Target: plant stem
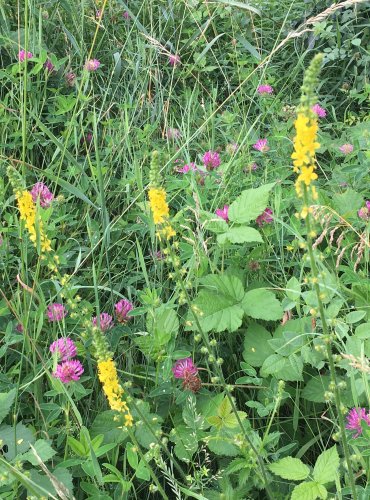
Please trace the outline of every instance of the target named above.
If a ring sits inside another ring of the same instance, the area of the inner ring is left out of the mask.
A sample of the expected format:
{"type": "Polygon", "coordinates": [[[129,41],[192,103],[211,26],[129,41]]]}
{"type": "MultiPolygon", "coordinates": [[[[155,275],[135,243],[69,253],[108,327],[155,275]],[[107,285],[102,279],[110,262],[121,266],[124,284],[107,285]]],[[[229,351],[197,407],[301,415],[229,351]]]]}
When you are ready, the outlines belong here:
{"type": "MultiPolygon", "coordinates": [[[[326,320],[324,307],[320,295],[320,289],[318,281],[318,270],[313,252],[311,231],[310,212],[305,219],[307,231],[307,248],[310,261],[312,276],[314,279],[313,287],[316,293],[324,338],[327,341],[326,346],[329,365],[330,377],[334,390],[333,389],[334,394],[335,404],[337,408],[338,418],[344,454],[348,470],[348,476],[350,485],[352,492],[352,496],[353,500],[357,499],[356,489],[354,477],[350,459],[350,454],[349,447],[346,435],[344,417],[342,411],[342,405],[339,391],[337,381],[333,356],[329,329],[326,320]]],[[[307,189],[305,185],[304,190],[304,204],[309,207],[307,189]]]]}

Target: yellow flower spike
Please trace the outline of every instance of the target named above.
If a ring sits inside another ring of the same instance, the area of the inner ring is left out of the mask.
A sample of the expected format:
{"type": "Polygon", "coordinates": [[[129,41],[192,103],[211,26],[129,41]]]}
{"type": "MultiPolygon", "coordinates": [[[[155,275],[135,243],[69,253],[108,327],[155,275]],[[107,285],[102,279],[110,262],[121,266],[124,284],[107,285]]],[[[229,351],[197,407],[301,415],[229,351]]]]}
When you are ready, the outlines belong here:
{"type": "Polygon", "coordinates": [[[98,371],[99,379],[102,385],[103,390],[108,400],[109,405],[111,409],[125,414],[125,426],[132,426],[133,419],[130,413],[126,402],[122,400],[124,393],[124,391],[119,381],[115,362],[111,359],[98,361],[98,371]]]}
{"type": "Polygon", "coordinates": [[[156,225],[161,224],[165,221],[165,219],[169,214],[169,209],[168,205],[166,201],[166,191],[162,188],[150,188],[148,193],[150,206],[153,216],[153,220],[156,225]]]}
{"type": "Polygon", "coordinates": [[[43,225],[41,220],[37,219],[37,209],[30,192],[26,190],[16,192],[15,198],[16,197],[21,220],[24,222],[30,238],[36,248],[37,244],[37,232],[36,228],[38,227],[40,242],[41,253],[51,252],[51,241],[48,239],[43,230],[43,225]]]}

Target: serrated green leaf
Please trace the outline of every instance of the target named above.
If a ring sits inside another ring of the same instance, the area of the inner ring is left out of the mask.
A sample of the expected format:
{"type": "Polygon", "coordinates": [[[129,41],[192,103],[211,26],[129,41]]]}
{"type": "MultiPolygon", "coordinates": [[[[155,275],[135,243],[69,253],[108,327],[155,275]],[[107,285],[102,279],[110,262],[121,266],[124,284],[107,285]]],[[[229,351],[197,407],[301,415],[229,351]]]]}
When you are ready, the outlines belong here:
{"type": "Polygon", "coordinates": [[[291,500],[312,500],[321,499],[325,500],[327,497],[327,491],[325,487],[315,482],[305,482],[300,484],[295,487],[292,493],[291,500]]]}
{"type": "MultiPolygon", "coordinates": [[[[36,453],[42,462],[46,462],[52,458],[56,453],[56,452],[50,445],[46,440],[40,439],[34,443],[33,447],[36,453]]],[[[22,455],[21,459],[29,461],[33,465],[35,466],[39,464],[39,461],[32,449],[31,450],[26,453],[22,455]]]]}
{"type": "Polygon", "coordinates": [[[230,205],[228,215],[230,221],[242,224],[255,220],[265,209],[268,203],[269,194],[275,183],[264,185],[256,189],[250,189],[243,191],[239,197],[230,205]]]}
{"type": "MultiPolygon", "coordinates": [[[[213,330],[217,332],[222,332],[226,330],[231,332],[236,330],[241,326],[244,313],[240,303],[244,293],[243,287],[241,282],[236,276],[222,275],[210,275],[201,282],[208,288],[201,290],[195,300],[193,301],[192,308],[196,315],[202,329],[206,332],[213,330]]],[[[188,320],[192,323],[186,330],[197,330],[197,326],[194,320],[193,314],[189,311],[188,320]]]]}
{"type": "Polygon", "coordinates": [[[301,481],[307,478],[310,472],[309,467],[304,464],[300,459],[289,456],[269,465],[269,469],[275,474],[285,479],[296,481],[301,481]]]}
{"type": "Polygon", "coordinates": [[[309,401],[318,403],[325,402],[324,394],[328,389],[330,381],[330,376],[322,376],[320,377],[312,378],[308,381],[301,394],[303,398],[309,401]]]}
{"type": "Polygon", "coordinates": [[[229,228],[225,233],[218,234],[217,238],[218,244],[222,245],[226,243],[230,243],[237,244],[253,242],[263,242],[262,237],[258,230],[251,227],[245,226],[237,226],[229,228]]]}
{"type": "Polygon", "coordinates": [[[321,453],[316,462],[313,472],[313,477],[316,482],[321,484],[325,484],[334,481],[338,471],[339,465],[339,457],[336,446],[335,444],[333,447],[328,449],[321,453]]]}
{"type": "Polygon", "coordinates": [[[3,454],[8,460],[12,460],[16,455],[25,453],[35,441],[32,431],[21,423],[17,423],[16,427],[5,425],[0,426],[0,439],[2,440],[3,454]],[[4,451],[4,445],[8,446],[7,447],[7,451],[4,451]]]}
{"type": "Polygon", "coordinates": [[[281,304],[276,298],[273,292],[262,288],[247,291],[242,301],[242,306],[246,314],[255,319],[260,319],[268,321],[278,320],[282,318],[283,314],[283,310],[281,304]]]}

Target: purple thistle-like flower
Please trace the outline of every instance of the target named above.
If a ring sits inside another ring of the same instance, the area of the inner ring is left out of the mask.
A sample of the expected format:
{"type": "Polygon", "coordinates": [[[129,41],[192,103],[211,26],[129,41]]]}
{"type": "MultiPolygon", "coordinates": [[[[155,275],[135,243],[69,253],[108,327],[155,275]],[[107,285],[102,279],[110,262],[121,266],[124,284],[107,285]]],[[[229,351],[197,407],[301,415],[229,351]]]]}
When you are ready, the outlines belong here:
{"type": "Polygon", "coordinates": [[[57,354],[59,359],[63,362],[73,358],[77,355],[77,349],[75,343],[68,337],[66,338],[60,338],[53,342],[50,346],[50,352],[57,354]]]}
{"type": "Polygon", "coordinates": [[[219,217],[226,221],[227,222],[229,221],[228,214],[229,209],[229,205],[224,205],[223,209],[216,209],[215,214],[219,217]]]}
{"type": "Polygon", "coordinates": [[[184,379],[188,377],[190,376],[188,375],[195,375],[199,372],[197,368],[190,357],[187,358],[181,359],[176,361],[172,369],[175,378],[180,379],[184,379]]]}
{"type": "Polygon", "coordinates": [[[72,381],[78,381],[83,373],[84,369],[80,361],[76,360],[67,360],[62,363],[57,365],[55,372],[53,374],[54,377],[59,379],[64,385],[72,381]]]}
{"type": "Polygon", "coordinates": [[[86,61],[85,66],[84,66],[87,71],[92,72],[96,71],[100,66],[101,64],[99,60],[95,59],[91,59],[91,60],[86,61]]]}
{"type": "Polygon", "coordinates": [[[65,308],[62,304],[58,303],[54,303],[47,306],[47,315],[50,322],[55,322],[63,320],[63,319],[67,314],[67,312],[65,308]]]}
{"type": "Polygon", "coordinates": [[[348,154],[352,153],[354,148],[352,144],[346,143],[339,147],[339,149],[344,155],[348,155],[348,154]]]}
{"type": "Polygon", "coordinates": [[[53,194],[50,191],[46,185],[42,182],[37,182],[33,187],[31,191],[30,192],[32,196],[33,201],[35,204],[39,198],[39,200],[40,206],[44,208],[48,208],[51,204],[54,198],[53,194]]]}
{"type": "Polygon", "coordinates": [[[318,116],[316,117],[322,118],[326,117],[327,112],[326,111],[324,108],[322,108],[318,103],[311,107],[311,110],[318,116]]]}
{"type": "Polygon", "coordinates": [[[129,314],[129,313],[133,308],[133,304],[129,301],[126,299],[122,299],[114,305],[117,319],[117,321],[121,323],[125,323],[130,319],[129,314]]]}
{"type": "Polygon", "coordinates": [[[124,11],[123,13],[123,17],[127,20],[131,19],[130,18],[130,15],[128,11],[124,11]]]}
{"type": "Polygon", "coordinates": [[[33,57],[33,53],[29,51],[27,51],[27,52],[23,49],[19,51],[18,55],[18,59],[21,63],[28,59],[30,59],[33,57]]]}
{"type": "Polygon", "coordinates": [[[175,54],[170,54],[169,57],[169,64],[175,67],[181,63],[181,60],[179,55],[175,54]]]}
{"type": "MultiPolygon", "coordinates": [[[[100,331],[105,332],[113,327],[113,320],[112,316],[107,313],[104,312],[100,314],[100,331]]],[[[98,318],[93,316],[92,321],[93,326],[99,327],[98,318]]]]}
{"type": "Polygon", "coordinates": [[[48,71],[46,72],[50,73],[54,72],[55,67],[51,61],[50,59],[47,59],[45,63],[44,64],[44,68],[48,71]]]}
{"type": "Polygon", "coordinates": [[[266,85],[259,85],[257,88],[257,92],[261,95],[272,94],[274,91],[273,87],[265,84],[266,85]]]}
{"type": "Polygon", "coordinates": [[[356,438],[362,434],[361,422],[364,421],[370,426],[370,413],[366,413],[365,408],[352,408],[349,412],[347,416],[347,420],[346,429],[353,430],[357,433],[352,437],[356,438]]]}
{"type": "Polygon", "coordinates": [[[210,170],[218,168],[220,166],[221,162],[218,152],[209,150],[205,153],[204,153],[202,161],[207,170],[210,170]]]}
{"type": "Polygon", "coordinates": [[[256,222],[260,227],[264,225],[264,224],[268,224],[274,221],[272,216],[273,212],[271,208],[266,208],[263,213],[256,218],[256,222]]]}
{"type": "Polygon", "coordinates": [[[259,151],[261,152],[265,152],[269,151],[268,141],[265,137],[264,139],[259,139],[253,146],[254,149],[259,151]]]}

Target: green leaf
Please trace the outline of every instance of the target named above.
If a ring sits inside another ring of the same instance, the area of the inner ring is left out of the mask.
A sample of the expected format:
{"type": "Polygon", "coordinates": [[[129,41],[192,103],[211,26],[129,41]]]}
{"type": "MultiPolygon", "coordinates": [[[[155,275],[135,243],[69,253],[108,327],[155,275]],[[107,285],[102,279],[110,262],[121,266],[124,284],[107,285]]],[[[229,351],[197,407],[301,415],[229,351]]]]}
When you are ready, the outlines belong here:
{"type": "Polygon", "coordinates": [[[179,323],[178,318],[176,313],[173,309],[163,308],[155,309],[154,316],[148,316],[147,323],[147,330],[152,334],[154,338],[154,342],[156,346],[161,346],[167,344],[171,339],[171,337],[175,337],[177,335],[179,327],[179,323]]]}
{"type": "Polygon", "coordinates": [[[303,463],[300,459],[289,456],[269,465],[269,469],[275,474],[285,479],[296,481],[301,481],[307,478],[310,472],[309,467],[303,463]]]}
{"type": "Polygon", "coordinates": [[[5,425],[0,426],[0,439],[2,440],[3,454],[8,460],[13,460],[16,455],[25,453],[35,441],[32,431],[21,423],[17,423],[16,427],[5,425]],[[8,446],[7,447],[7,451],[4,451],[4,445],[8,446]]]}
{"type": "Polygon", "coordinates": [[[303,380],[302,371],[303,373],[303,362],[301,356],[294,354],[292,354],[285,358],[285,363],[283,367],[273,375],[277,378],[286,381],[299,381],[303,380]]]}
{"type": "Polygon", "coordinates": [[[111,410],[107,410],[98,414],[94,421],[90,430],[90,436],[93,438],[100,434],[103,434],[104,438],[103,444],[107,444],[114,443],[118,444],[124,441],[128,438],[128,432],[126,427],[122,427],[122,421],[114,418],[117,417],[117,413],[111,410]]]}
{"type": "Polygon", "coordinates": [[[0,393],[0,423],[2,422],[9,412],[12,405],[14,401],[16,394],[16,389],[12,389],[12,390],[6,393],[0,393]]]}
{"type": "MultiPolygon", "coordinates": [[[[34,443],[33,447],[35,451],[41,460],[42,462],[46,462],[52,458],[57,452],[51,447],[47,441],[40,439],[34,443]]],[[[33,465],[35,466],[39,464],[39,461],[32,449],[31,450],[26,453],[22,455],[21,459],[29,461],[33,465]]]]}
{"type": "Polygon", "coordinates": [[[260,10],[255,7],[254,7],[249,4],[240,1],[234,0],[218,0],[218,4],[219,3],[231,6],[252,12],[258,15],[262,15],[261,14],[260,10]]]}
{"type": "Polygon", "coordinates": [[[364,340],[370,338],[370,323],[364,323],[356,327],[355,332],[355,334],[356,338],[364,340]]]}
{"type": "Polygon", "coordinates": [[[268,321],[281,319],[283,315],[283,310],[281,304],[276,298],[273,292],[262,288],[256,289],[246,292],[246,293],[242,301],[242,306],[246,314],[255,319],[260,319],[268,321]]]}
{"type": "Polygon", "coordinates": [[[328,449],[321,453],[316,462],[313,472],[313,477],[316,482],[321,484],[325,484],[334,481],[338,471],[339,465],[339,457],[336,446],[335,444],[333,447],[328,449]]]}
{"type": "MultiPolygon", "coordinates": [[[[199,321],[201,328],[206,332],[213,330],[217,332],[222,332],[226,330],[231,332],[236,330],[241,326],[244,313],[240,303],[244,293],[243,287],[241,282],[237,277],[228,275],[210,275],[201,282],[208,288],[201,290],[191,306],[199,321]]],[[[193,314],[189,311],[188,320],[192,323],[186,330],[196,330],[197,326],[194,320],[193,314]]]]}
{"type": "Polygon", "coordinates": [[[150,472],[147,466],[146,467],[146,463],[144,460],[140,460],[140,461],[136,470],[135,473],[137,478],[147,481],[149,481],[151,476],[150,477],[150,472]]]}
{"type": "Polygon", "coordinates": [[[291,500],[312,500],[321,499],[325,500],[327,497],[327,491],[325,487],[315,482],[305,482],[300,484],[295,487],[292,493],[291,500]]]}
{"type": "Polygon", "coordinates": [[[351,324],[352,324],[356,323],[362,319],[366,316],[366,311],[360,310],[359,311],[355,311],[351,312],[346,315],[346,323],[351,324]]]}
{"type": "Polygon", "coordinates": [[[217,238],[218,244],[222,245],[228,242],[236,244],[254,242],[263,242],[261,234],[255,229],[251,227],[245,226],[230,227],[226,233],[218,234],[217,238]]]}
{"type": "Polygon", "coordinates": [[[239,197],[230,205],[228,215],[230,221],[242,224],[255,220],[265,209],[268,203],[269,194],[275,183],[269,183],[271,184],[264,185],[256,189],[250,189],[243,191],[239,197]]]}
{"type": "Polygon", "coordinates": [[[301,292],[301,286],[298,280],[294,276],[287,282],[286,289],[286,294],[289,299],[295,302],[299,299],[301,292]]]}
{"type": "Polygon", "coordinates": [[[135,471],[138,465],[138,456],[136,448],[131,442],[127,443],[126,448],[127,459],[131,467],[132,467],[135,471]]]}
{"type": "Polygon", "coordinates": [[[319,403],[325,402],[324,394],[328,389],[330,381],[330,376],[320,376],[322,377],[311,378],[306,385],[303,390],[301,394],[303,398],[309,401],[319,403]]]}
{"type": "Polygon", "coordinates": [[[269,375],[274,374],[280,371],[284,366],[286,362],[286,358],[278,354],[272,354],[265,360],[261,368],[261,376],[265,377],[269,375]]]}
{"type": "Polygon", "coordinates": [[[244,344],[243,359],[253,367],[261,367],[266,358],[274,352],[268,342],[272,338],[269,332],[262,326],[256,323],[252,323],[247,329],[244,340],[244,344]]]}

